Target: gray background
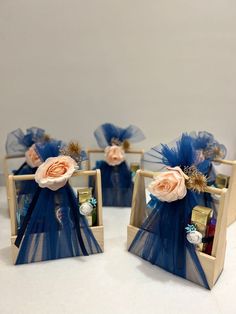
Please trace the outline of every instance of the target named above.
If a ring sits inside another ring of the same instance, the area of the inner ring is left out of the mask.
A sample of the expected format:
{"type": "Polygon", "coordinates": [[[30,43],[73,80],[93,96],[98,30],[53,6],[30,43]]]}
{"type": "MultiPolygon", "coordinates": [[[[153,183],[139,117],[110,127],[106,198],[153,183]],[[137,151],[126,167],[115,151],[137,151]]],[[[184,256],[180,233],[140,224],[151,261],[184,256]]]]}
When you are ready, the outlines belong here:
{"type": "Polygon", "coordinates": [[[236,2],[227,0],[178,0],[174,1],[162,0],[125,0],[92,0],[36,0],[0,0],[0,156],[5,154],[4,146],[6,134],[17,127],[26,128],[32,126],[39,126],[45,128],[49,134],[64,140],[79,139],[83,146],[94,146],[93,130],[102,122],[112,122],[124,127],[131,123],[139,126],[146,134],[147,140],[139,145],[146,149],[161,142],[169,142],[178,136],[182,131],[207,130],[214,133],[217,138],[228,146],[230,158],[236,158],[235,151],[236,142],[235,125],[236,107],[236,2]]]}

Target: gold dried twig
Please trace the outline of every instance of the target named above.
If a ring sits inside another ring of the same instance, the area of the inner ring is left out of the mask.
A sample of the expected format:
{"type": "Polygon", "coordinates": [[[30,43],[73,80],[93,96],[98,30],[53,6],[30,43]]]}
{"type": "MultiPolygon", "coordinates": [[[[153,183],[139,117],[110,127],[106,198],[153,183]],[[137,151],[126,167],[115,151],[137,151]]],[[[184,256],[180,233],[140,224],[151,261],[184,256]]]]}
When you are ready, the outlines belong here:
{"type": "Polygon", "coordinates": [[[203,153],[205,157],[206,158],[210,158],[215,157],[213,158],[223,159],[225,155],[220,146],[221,145],[212,145],[210,146],[203,151],[203,153]]]}
{"type": "Polygon", "coordinates": [[[122,146],[125,151],[129,149],[130,147],[130,142],[128,140],[124,140],[122,144],[122,146]]]}
{"type": "Polygon", "coordinates": [[[63,147],[60,151],[61,155],[64,155],[69,156],[74,159],[77,163],[81,161],[81,149],[82,151],[80,144],[77,142],[72,141],[65,147],[63,147]]]}
{"type": "Polygon", "coordinates": [[[187,188],[196,192],[204,192],[204,191],[207,186],[207,177],[204,175],[199,171],[197,169],[195,166],[189,166],[191,167],[186,167],[184,168],[184,172],[188,177],[188,179],[186,181],[186,186],[187,188]]]}
{"type": "Polygon", "coordinates": [[[120,146],[124,149],[124,151],[128,150],[130,147],[130,142],[128,140],[124,140],[122,143],[119,139],[115,138],[112,138],[111,143],[111,145],[115,145],[120,146]]]}
{"type": "Polygon", "coordinates": [[[43,141],[48,142],[52,139],[51,138],[49,134],[45,134],[43,137],[43,141]]]}

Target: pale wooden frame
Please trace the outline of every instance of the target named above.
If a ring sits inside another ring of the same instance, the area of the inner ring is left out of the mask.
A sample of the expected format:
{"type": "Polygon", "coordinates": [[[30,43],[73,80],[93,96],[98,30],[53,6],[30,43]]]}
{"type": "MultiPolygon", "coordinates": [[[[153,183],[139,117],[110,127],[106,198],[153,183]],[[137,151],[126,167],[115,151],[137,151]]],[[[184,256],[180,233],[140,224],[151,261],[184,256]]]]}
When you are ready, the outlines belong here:
{"type": "MultiPolygon", "coordinates": [[[[104,149],[94,148],[96,149],[90,148],[88,148],[86,152],[87,152],[88,160],[88,169],[91,169],[91,165],[90,156],[91,154],[95,154],[104,153],[104,149]]],[[[141,160],[144,154],[144,150],[142,149],[129,149],[124,151],[126,152],[124,153],[129,154],[134,154],[141,155],[140,161],[141,160]]],[[[140,166],[142,166],[141,164],[140,166]]]]}
{"type": "Polygon", "coordinates": [[[7,198],[7,201],[9,213],[10,213],[9,206],[10,195],[9,188],[9,183],[8,176],[11,174],[9,170],[9,166],[8,161],[10,159],[14,159],[23,158],[26,156],[23,154],[17,154],[19,155],[8,156],[8,155],[3,158],[3,169],[5,182],[7,198]]]}
{"type": "Polygon", "coordinates": [[[236,160],[227,160],[217,159],[213,161],[226,165],[231,166],[232,168],[228,189],[229,193],[227,201],[227,209],[228,215],[227,222],[228,226],[235,222],[236,218],[236,160]]]}
{"type": "MultiPolygon", "coordinates": [[[[102,205],[102,196],[101,179],[101,175],[100,170],[94,170],[90,171],[78,171],[73,174],[73,177],[78,176],[94,176],[96,184],[95,192],[95,196],[97,200],[97,226],[91,227],[90,228],[93,234],[100,246],[103,252],[104,250],[104,228],[103,224],[102,205]]],[[[11,223],[11,244],[14,264],[19,250],[14,244],[17,236],[16,208],[17,204],[16,199],[16,195],[15,182],[18,181],[34,180],[34,175],[8,175],[9,199],[9,204],[11,223]]]]}
{"type": "MultiPolygon", "coordinates": [[[[216,228],[212,251],[212,256],[208,255],[202,252],[196,251],[200,262],[204,271],[206,275],[209,286],[211,288],[213,287],[220,275],[223,269],[225,257],[226,243],[227,217],[226,202],[227,189],[220,189],[209,187],[205,188],[205,192],[212,193],[220,196],[220,198],[216,228]]],[[[144,178],[152,178],[156,174],[153,172],[138,170],[136,176],[133,197],[131,213],[130,219],[130,223],[127,228],[127,248],[129,248],[143,221],[146,217],[145,208],[146,208],[146,204],[145,185],[144,178]]]]}

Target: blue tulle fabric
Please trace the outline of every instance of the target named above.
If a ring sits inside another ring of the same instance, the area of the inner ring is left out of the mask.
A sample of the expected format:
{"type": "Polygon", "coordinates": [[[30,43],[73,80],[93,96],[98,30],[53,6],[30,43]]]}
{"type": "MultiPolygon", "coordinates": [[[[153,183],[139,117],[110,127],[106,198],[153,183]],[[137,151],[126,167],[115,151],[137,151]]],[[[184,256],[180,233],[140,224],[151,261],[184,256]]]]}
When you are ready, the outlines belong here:
{"type": "Polygon", "coordinates": [[[96,139],[99,146],[99,147],[104,148],[112,144],[112,139],[120,140],[118,141],[122,142],[127,139],[130,143],[133,143],[141,141],[145,139],[145,137],[142,131],[137,127],[133,125],[128,126],[130,127],[125,128],[121,128],[110,123],[105,123],[100,126],[95,130],[94,134],[96,139]]]}
{"type": "MultiPolygon", "coordinates": [[[[125,207],[131,207],[133,187],[132,176],[130,169],[125,161],[119,165],[115,166],[111,166],[106,163],[106,161],[97,161],[95,168],[101,170],[103,204],[104,206],[125,207]]],[[[99,146],[103,149],[112,144],[112,140],[116,140],[121,143],[127,140],[131,143],[137,142],[142,140],[145,138],[143,133],[138,127],[131,125],[126,128],[121,128],[110,123],[105,123],[97,128],[94,133],[96,139],[99,146]]],[[[90,182],[91,185],[94,186],[94,182],[90,182]]]]}
{"type": "Polygon", "coordinates": [[[44,141],[45,134],[45,130],[36,127],[32,127],[26,130],[26,134],[19,128],[11,132],[7,135],[7,138],[5,146],[6,148],[6,152],[8,156],[12,156],[17,155],[24,154],[26,151],[28,149],[35,143],[39,142],[44,141]]]}
{"type": "Polygon", "coordinates": [[[122,207],[131,207],[133,187],[132,176],[131,172],[129,168],[126,163],[127,162],[123,162],[117,166],[112,166],[108,165],[105,161],[97,161],[96,165],[96,169],[100,169],[101,173],[102,182],[102,186],[103,206],[122,207]]]}
{"type": "MultiPolygon", "coordinates": [[[[208,181],[208,185],[210,186],[215,184],[216,176],[216,171],[213,163],[215,159],[224,159],[226,156],[227,150],[225,146],[217,141],[211,133],[204,131],[197,132],[199,133],[193,132],[190,134],[193,139],[193,145],[198,155],[203,156],[205,160],[201,161],[202,160],[198,161],[199,166],[199,170],[207,177],[208,181]]],[[[214,216],[216,216],[216,207],[213,200],[211,194],[207,193],[201,193],[200,198],[201,196],[201,202],[204,206],[213,208],[214,212],[214,216]]]]}
{"type": "MultiPolygon", "coordinates": [[[[18,205],[17,216],[18,226],[20,227],[25,216],[28,210],[29,205],[38,186],[36,182],[31,180],[31,181],[24,180],[16,182],[17,196],[17,201],[18,205]]],[[[57,140],[52,140],[42,143],[36,143],[35,146],[36,151],[42,162],[44,162],[47,158],[52,157],[56,157],[60,154],[60,149],[64,146],[64,142],[57,140]]],[[[13,172],[14,175],[22,175],[35,174],[37,168],[32,168],[25,162],[19,169],[13,172]]]]}
{"type": "Polygon", "coordinates": [[[217,141],[211,133],[205,131],[201,131],[197,133],[193,132],[189,135],[191,135],[194,141],[193,142],[194,148],[198,151],[202,151],[204,154],[206,159],[213,161],[213,160],[218,158],[220,159],[224,159],[227,153],[227,150],[225,146],[217,141]]]}
{"type": "MultiPolygon", "coordinates": [[[[182,200],[178,200],[170,203],[159,201],[155,196],[151,195],[151,200],[147,206],[153,209],[142,225],[130,246],[129,251],[158,266],[181,277],[194,281],[207,288],[209,288],[203,269],[196,254],[194,245],[189,243],[186,238],[185,226],[191,221],[191,214],[193,207],[199,204],[199,195],[189,190],[186,196],[182,200]]],[[[188,166],[195,164],[197,154],[193,146],[193,139],[188,134],[183,134],[175,147],[171,147],[164,145],[158,148],[159,163],[160,162],[171,167],[179,166],[183,169],[188,166]]]]}
{"type": "MultiPolygon", "coordinates": [[[[44,162],[47,158],[51,157],[55,157],[59,155],[60,151],[65,144],[62,141],[58,140],[52,139],[50,140],[45,142],[41,142],[35,143],[35,149],[41,161],[44,162]]],[[[18,169],[13,171],[14,176],[15,175],[34,174],[37,169],[37,167],[35,168],[31,168],[25,161],[18,169]]]]}
{"type": "Polygon", "coordinates": [[[70,185],[67,183],[64,187],[56,191],[52,191],[46,188],[42,189],[38,187],[29,205],[28,211],[25,217],[22,225],[18,232],[15,244],[20,249],[17,257],[16,264],[21,264],[76,256],[93,254],[102,252],[100,247],[93,235],[91,230],[88,226],[86,218],[80,214],[76,197],[70,185]]]}
{"type": "MultiPolygon", "coordinates": [[[[185,134],[188,138],[188,145],[192,146],[192,154],[194,154],[193,163],[198,169],[201,172],[207,177],[208,184],[209,186],[214,185],[216,177],[216,173],[215,168],[213,162],[215,158],[225,158],[227,151],[224,145],[220,144],[214,137],[211,133],[204,131],[198,132],[192,132],[189,134],[185,134]],[[216,153],[217,151],[221,153],[218,156],[216,153]]],[[[148,170],[157,171],[161,171],[167,166],[171,166],[171,161],[166,158],[165,152],[170,146],[173,153],[173,157],[179,160],[183,160],[185,153],[182,141],[178,139],[169,145],[162,145],[162,144],[152,148],[151,150],[144,155],[143,162],[143,167],[148,170]],[[182,155],[177,155],[180,151],[182,155]]],[[[211,195],[208,193],[200,193],[198,197],[199,203],[204,206],[213,208],[215,216],[216,214],[216,210],[214,202],[211,195]]],[[[190,164],[185,166],[191,166],[190,164]]]]}

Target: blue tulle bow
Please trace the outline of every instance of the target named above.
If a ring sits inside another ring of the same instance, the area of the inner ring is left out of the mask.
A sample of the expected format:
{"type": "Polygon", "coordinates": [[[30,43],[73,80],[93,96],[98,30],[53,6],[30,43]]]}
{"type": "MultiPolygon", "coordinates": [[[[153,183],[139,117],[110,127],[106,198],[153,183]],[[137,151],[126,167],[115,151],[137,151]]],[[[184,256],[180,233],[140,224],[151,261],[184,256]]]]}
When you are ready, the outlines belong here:
{"type": "Polygon", "coordinates": [[[35,146],[36,151],[42,162],[44,162],[47,158],[51,157],[55,157],[59,156],[61,150],[65,145],[64,141],[58,140],[53,139],[49,141],[44,143],[36,143],[35,146]]]}
{"type": "Polygon", "coordinates": [[[33,144],[44,140],[45,134],[45,130],[36,127],[32,127],[26,130],[26,134],[19,128],[11,132],[7,135],[7,138],[5,146],[6,148],[6,152],[8,156],[12,156],[22,154],[24,154],[29,147],[33,145],[33,144]]]}
{"type": "Polygon", "coordinates": [[[121,143],[125,141],[126,140],[130,141],[132,143],[141,141],[146,138],[145,137],[142,131],[138,127],[131,125],[126,128],[121,128],[110,123],[105,123],[100,126],[95,130],[94,134],[98,144],[101,148],[104,148],[112,144],[112,140],[117,140],[121,142],[121,143]]]}
{"type": "Polygon", "coordinates": [[[227,151],[226,147],[218,142],[211,133],[205,131],[201,131],[197,133],[192,131],[191,135],[193,139],[193,144],[195,149],[198,151],[202,152],[203,157],[208,160],[212,161],[215,159],[223,159],[226,157],[227,151]]]}
{"type": "MultiPolygon", "coordinates": [[[[35,143],[35,149],[38,156],[40,158],[41,162],[44,162],[47,158],[52,157],[56,157],[60,154],[60,150],[65,146],[64,142],[57,140],[51,139],[48,141],[35,143]]],[[[18,169],[13,171],[13,175],[17,175],[34,174],[37,168],[31,168],[25,161],[18,169]]]]}

